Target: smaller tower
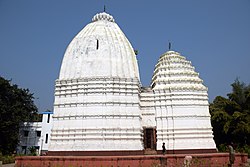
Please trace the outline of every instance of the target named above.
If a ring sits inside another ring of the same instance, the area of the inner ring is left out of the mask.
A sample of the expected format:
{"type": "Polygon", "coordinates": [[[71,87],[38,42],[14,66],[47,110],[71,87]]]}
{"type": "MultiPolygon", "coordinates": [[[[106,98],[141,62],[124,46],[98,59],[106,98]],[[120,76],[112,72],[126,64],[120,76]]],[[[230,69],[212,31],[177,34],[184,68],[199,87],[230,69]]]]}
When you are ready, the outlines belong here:
{"type": "MultiPolygon", "coordinates": [[[[206,152],[216,151],[216,146],[213,139],[212,128],[210,121],[209,107],[207,91],[208,89],[203,85],[203,81],[195,70],[190,61],[186,60],[185,57],[174,51],[168,51],[161,56],[155,67],[151,85],[154,96],[155,115],[157,135],[157,150],[161,150],[162,143],[166,142],[166,149],[169,150],[202,150],[206,152]]],[[[171,43],[168,48],[171,49],[171,43]]]]}

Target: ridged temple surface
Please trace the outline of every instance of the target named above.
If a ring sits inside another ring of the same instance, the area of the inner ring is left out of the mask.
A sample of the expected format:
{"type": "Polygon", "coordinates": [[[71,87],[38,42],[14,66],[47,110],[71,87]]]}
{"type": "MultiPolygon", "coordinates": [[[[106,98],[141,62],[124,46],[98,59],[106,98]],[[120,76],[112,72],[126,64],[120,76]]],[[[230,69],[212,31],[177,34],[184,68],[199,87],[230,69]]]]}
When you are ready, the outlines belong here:
{"type": "Polygon", "coordinates": [[[100,13],[95,15],[90,23],[79,32],[70,43],[64,55],[59,78],[56,82],[55,95],[53,123],[50,146],[48,151],[70,151],[131,150],[143,150],[141,116],[138,93],[140,89],[139,72],[136,57],[133,49],[129,41],[115,22],[112,16],[106,13],[100,13]]]}
{"type": "Polygon", "coordinates": [[[115,22],[112,16],[104,12],[95,15],[90,23],[79,32],[71,42],[65,52],[58,81],[56,79],[53,125],[50,141],[49,152],[60,152],[123,151],[127,151],[142,152],[149,149],[161,150],[164,141],[167,151],[190,150],[215,150],[208,106],[208,99],[207,90],[191,62],[177,52],[169,51],[163,54],[156,65],[153,75],[151,87],[141,87],[137,61],[134,51],[129,41],[115,22]]]}
{"type": "Polygon", "coordinates": [[[177,52],[172,51],[168,51],[160,57],[156,65],[152,79],[152,83],[150,88],[144,88],[141,94],[142,115],[145,126],[150,127],[156,127],[157,135],[157,149],[161,149],[163,141],[165,142],[167,150],[196,149],[215,149],[216,147],[213,138],[212,129],[210,121],[210,116],[208,106],[207,88],[203,85],[203,81],[199,78],[199,74],[195,70],[190,61],[187,60],[177,52]]]}
{"type": "Polygon", "coordinates": [[[61,67],[60,73],[59,80],[63,80],[79,78],[113,77],[124,78],[135,78],[139,79],[139,75],[138,66],[134,50],[126,37],[117,24],[112,21],[113,17],[105,13],[100,13],[93,17],[93,22],[89,24],[80,31],[74,38],[71,42],[66,50],[61,67]]]}

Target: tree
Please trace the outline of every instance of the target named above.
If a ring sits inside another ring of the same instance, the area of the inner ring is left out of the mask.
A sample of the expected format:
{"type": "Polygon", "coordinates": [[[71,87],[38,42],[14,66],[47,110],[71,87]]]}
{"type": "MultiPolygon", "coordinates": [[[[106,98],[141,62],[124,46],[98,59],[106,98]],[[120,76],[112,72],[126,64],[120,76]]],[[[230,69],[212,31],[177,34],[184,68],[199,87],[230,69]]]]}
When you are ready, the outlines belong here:
{"type": "Polygon", "coordinates": [[[33,100],[34,98],[32,93],[30,93],[28,89],[23,89],[14,84],[12,86],[11,81],[10,81],[0,77],[0,150],[4,155],[13,153],[18,143],[18,139],[19,129],[21,123],[27,121],[33,121],[38,115],[37,111],[37,107],[35,105],[33,100]]]}
{"type": "Polygon", "coordinates": [[[250,148],[249,146],[250,144],[250,85],[247,86],[245,83],[241,82],[236,78],[235,83],[231,84],[232,88],[232,92],[228,94],[228,98],[226,98],[219,96],[216,97],[209,107],[210,108],[211,120],[213,128],[214,134],[214,138],[217,146],[225,145],[231,142],[235,143],[238,148],[247,148],[249,152],[250,148]]]}

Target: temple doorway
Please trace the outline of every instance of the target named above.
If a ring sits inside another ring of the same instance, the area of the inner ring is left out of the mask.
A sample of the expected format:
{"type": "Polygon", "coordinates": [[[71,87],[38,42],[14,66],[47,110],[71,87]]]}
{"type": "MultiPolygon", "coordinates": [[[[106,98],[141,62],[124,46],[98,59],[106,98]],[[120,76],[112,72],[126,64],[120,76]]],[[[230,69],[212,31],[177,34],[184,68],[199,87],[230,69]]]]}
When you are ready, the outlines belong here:
{"type": "Polygon", "coordinates": [[[144,149],[147,150],[156,150],[156,129],[154,128],[144,128],[144,149]]]}

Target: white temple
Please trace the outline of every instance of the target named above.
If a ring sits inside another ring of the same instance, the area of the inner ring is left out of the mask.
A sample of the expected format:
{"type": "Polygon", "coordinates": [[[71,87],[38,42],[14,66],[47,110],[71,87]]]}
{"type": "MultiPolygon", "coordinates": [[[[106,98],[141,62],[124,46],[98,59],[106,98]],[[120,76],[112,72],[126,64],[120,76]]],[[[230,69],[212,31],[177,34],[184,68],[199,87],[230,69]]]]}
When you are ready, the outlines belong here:
{"type": "Polygon", "coordinates": [[[162,55],[156,64],[152,81],[151,88],[143,89],[141,95],[141,102],[143,127],[156,127],[157,135],[157,150],[161,149],[161,144],[165,141],[167,150],[182,150],[205,149],[215,149],[216,147],[213,138],[211,123],[210,122],[209,105],[208,101],[207,88],[203,85],[198,73],[194,71],[194,67],[192,66],[190,61],[188,61],[178,53],[173,51],[168,51],[162,55]]]}
{"type": "Polygon", "coordinates": [[[155,68],[151,87],[146,88],[141,86],[136,56],[130,43],[111,15],[104,12],[95,15],[90,23],[79,32],[70,43],[64,55],[60,72],[59,78],[56,82],[53,123],[49,152],[78,152],[119,151],[142,152],[147,149],[156,150],[161,150],[162,143],[165,142],[167,150],[215,150],[216,148],[213,137],[208,106],[207,88],[203,84],[197,73],[191,63],[178,53],[173,51],[169,51],[161,56],[155,68]]]}

